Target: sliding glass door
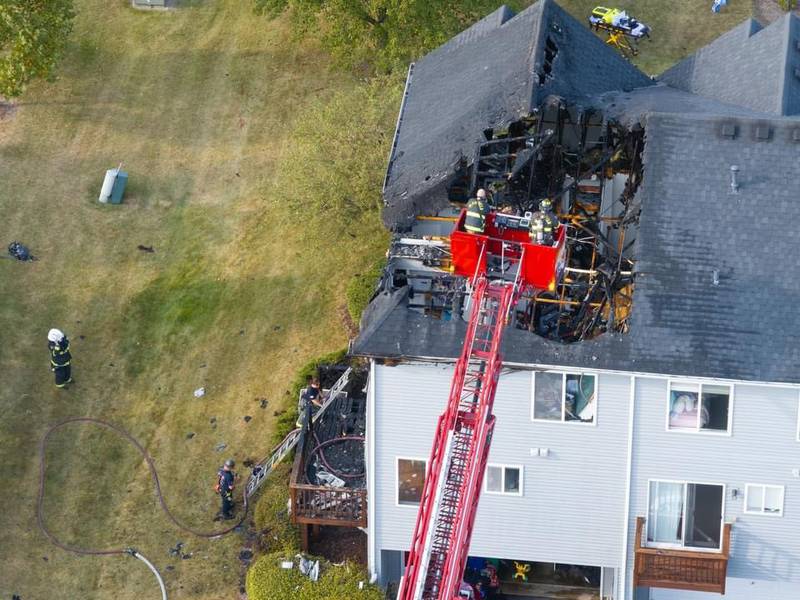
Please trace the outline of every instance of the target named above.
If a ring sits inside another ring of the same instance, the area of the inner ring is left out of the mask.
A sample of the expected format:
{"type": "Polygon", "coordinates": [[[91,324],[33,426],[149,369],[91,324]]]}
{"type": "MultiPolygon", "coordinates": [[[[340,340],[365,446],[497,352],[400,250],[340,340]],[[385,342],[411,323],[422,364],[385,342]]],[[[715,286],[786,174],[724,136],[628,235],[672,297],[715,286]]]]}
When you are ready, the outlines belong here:
{"type": "Polygon", "coordinates": [[[649,500],[647,526],[647,541],[657,546],[682,547],[697,549],[720,549],[722,536],[724,485],[661,481],[651,481],[649,485],[649,500]]]}

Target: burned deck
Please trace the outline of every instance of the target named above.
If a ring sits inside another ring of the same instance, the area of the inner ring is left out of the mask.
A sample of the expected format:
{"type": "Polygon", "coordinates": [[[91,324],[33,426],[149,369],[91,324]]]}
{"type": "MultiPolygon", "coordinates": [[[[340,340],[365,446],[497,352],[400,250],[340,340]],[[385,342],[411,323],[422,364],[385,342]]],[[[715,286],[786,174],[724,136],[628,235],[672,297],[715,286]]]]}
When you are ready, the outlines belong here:
{"type": "Polygon", "coordinates": [[[290,484],[290,493],[293,522],[303,525],[303,543],[307,545],[307,525],[330,525],[356,527],[365,527],[367,522],[367,503],[364,439],[366,424],[366,395],[364,391],[366,380],[366,372],[354,371],[345,389],[334,398],[322,416],[312,424],[304,427],[292,469],[290,484]]]}

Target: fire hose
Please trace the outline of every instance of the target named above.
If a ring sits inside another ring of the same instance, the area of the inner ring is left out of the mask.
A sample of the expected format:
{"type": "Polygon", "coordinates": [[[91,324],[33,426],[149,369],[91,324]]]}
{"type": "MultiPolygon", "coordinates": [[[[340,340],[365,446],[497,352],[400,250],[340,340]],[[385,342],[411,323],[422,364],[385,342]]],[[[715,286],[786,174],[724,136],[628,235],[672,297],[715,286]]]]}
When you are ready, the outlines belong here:
{"type": "Polygon", "coordinates": [[[330,473],[340,478],[351,479],[359,478],[364,476],[365,472],[354,474],[345,473],[333,468],[326,459],[323,449],[328,446],[341,442],[350,441],[358,441],[363,442],[365,438],[362,436],[355,436],[353,435],[334,438],[321,443],[315,432],[314,440],[318,445],[313,448],[309,454],[309,458],[318,452],[321,460],[330,473]]]}
{"type": "Polygon", "coordinates": [[[39,485],[37,503],[37,522],[40,529],[52,544],[65,551],[82,555],[104,556],[109,555],[128,555],[143,561],[157,578],[162,594],[162,600],[167,600],[166,590],[162,577],[154,565],[134,548],[122,548],[100,549],[78,547],[62,542],[48,529],[44,519],[44,510],[46,459],[46,450],[50,436],[56,431],[67,425],[74,423],[87,423],[102,426],[115,432],[132,444],[138,451],[147,464],[153,481],[157,497],[163,510],[176,527],[199,537],[211,539],[229,534],[243,523],[248,513],[248,499],[245,492],[243,499],[243,513],[235,524],[223,530],[212,532],[204,532],[196,530],[184,524],[176,518],[170,510],[163,496],[157,471],[153,460],[147,451],[131,434],[121,427],[106,421],[90,417],[71,417],[55,423],[45,433],[41,440],[39,449],[40,459],[39,485]]]}

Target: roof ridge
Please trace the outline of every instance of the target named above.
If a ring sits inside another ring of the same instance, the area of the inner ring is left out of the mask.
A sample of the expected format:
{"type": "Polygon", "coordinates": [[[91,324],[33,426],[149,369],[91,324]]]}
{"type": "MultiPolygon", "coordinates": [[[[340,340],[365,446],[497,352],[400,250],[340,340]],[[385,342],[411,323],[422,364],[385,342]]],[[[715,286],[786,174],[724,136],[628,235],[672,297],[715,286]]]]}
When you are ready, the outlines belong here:
{"type": "Polygon", "coordinates": [[[779,84],[779,90],[778,99],[779,103],[778,110],[779,114],[788,116],[789,106],[789,99],[790,85],[788,85],[790,78],[794,76],[791,71],[790,56],[792,44],[792,34],[793,26],[800,20],[795,14],[790,11],[780,20],[785,21],[785,26],[783,50],[783,59],[782,72],[783,76],[779,84]]]}

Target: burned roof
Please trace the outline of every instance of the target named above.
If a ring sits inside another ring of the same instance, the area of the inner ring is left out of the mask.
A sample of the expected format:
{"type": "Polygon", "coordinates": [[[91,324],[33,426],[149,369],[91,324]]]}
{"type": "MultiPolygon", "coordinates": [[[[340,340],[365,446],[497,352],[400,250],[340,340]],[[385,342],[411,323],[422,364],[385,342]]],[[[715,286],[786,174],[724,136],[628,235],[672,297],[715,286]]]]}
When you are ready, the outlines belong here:
{"type": "MultiPolygon", "coordinates": [[[[721,115],[650,113],[644,114],[647,142],[643,155],[645,178],[637,197],[643,209],[637,244],[635,304],[628,334],[609,334],[568,346],[510,327],[503,340],[504,361],[511,364],[547,365],[759,381],[800,383],[798,372],[800,324],[795,315],[800,299],[800,267],[793,253],[795,235],[786,235],[786,225],[800,221],[800,120],[737,116],[735,107],[721,115]],[[732,194],[730,165],[740,166],[738,194],[732,194]]],[[[378,295],[366,316],[363,329],[353,346],[354,354],[393,358],[453,359],[459,354],[466,327],[462,319],[436,320],[406,309],[406,290],[378,295]]],[[[639,119],[639,95],[653,93],[648,90],[629,95],[628,110],[639,119]]]]}
{"type": "Polygon", "coordinates": [[[800,18],[789,12],[784,17],[764,28],[751,18],[729,31],[661,75],[659,79],[672,87],[705,97],[780,116],[800,115],[800,18]]]}
{"type": "MultiPolygon", "coordinates": [[[[509,326],[503,341],[504,362],[513,365],[537,365],[767,382],[800,383],[798,371],[800,324],[793,314],[800,300],[800,266],[794,256],[792,225],[800,220],[800,116],[800,43],[800,21],[791,15],[764,29],[749,20],[664,74],[657,83],[632,76],[627,63],[611,87],[579,87],[580,70],[571,78],[552,65],[551,76],[540,89],[538,78],[532,83],[525,111],[536,112],[554,94],[567,99],[578,115],[601,114],[603,126],[626,127],[644,137],[640,166],[642,178],[632,202],[638,216],[633,253],[633,301],[625,328],[568,344],[509,326]],[[769,62],[761,80],[757,64],[769,62]]],[[[484,130],[523,112],[485,110],[491,104],[466,102],[465,109],[449,120],[447,111],[436,113],[442,135],[432,135],[425,111],[423,86],[418,79],[407,100],[390,169],[384,218],[388,226],[402,225],[421,212],[433,213],[446,203],[449,160],[474,157],[484,130]]],[[[379,292],[365,312],[360,334],[351,347],[354,354],[389,359],[455,359],[461,350],[467,324],[455,311],[434,318],[412,308],[415,290],[409,284],[379,292]]],[[[533,27],[529,57],[536,55],[535,39],[546,43],[556,19],[562,34],[579,25],[551,2],[540,2],[510,21],[504,11],[470,41],[465,38],[446,52],[495,36],[521,16],[533,27]]],[[[511,82],[507,97],[519,99],[524,80],[494,79],[495,89],[506,93],[502,81],[511,82]]],[[[562,37],[557,42],[561,58],[580,51],[562,37]]],[[[605,61],[612,50],[601,43],[597,60],[605,61]]],[[[476,53],[468,63],[478,69],[494,63],[478,60],[476,53]]],[[[436,93],[447,92],[446,79],[436,93]]],[[[441,64],[456,65],[454,56],[441,64]]]]}
{"type": "Polygon", "coordinates": [[[529,114],[549,94],[575,101],[610,90],[627,90],[652,84],[650,80],[551,0],[541,0],[516,16],[506,6],[502,7],[412,65],[386,178],[383,219],[387,227],[403,229],[409,225],[416,214],[433,212],[447,205],[447,185],[462,157],[471,159],[476,142],[483,140],[485,131],[501,129],[529,114]]]}

